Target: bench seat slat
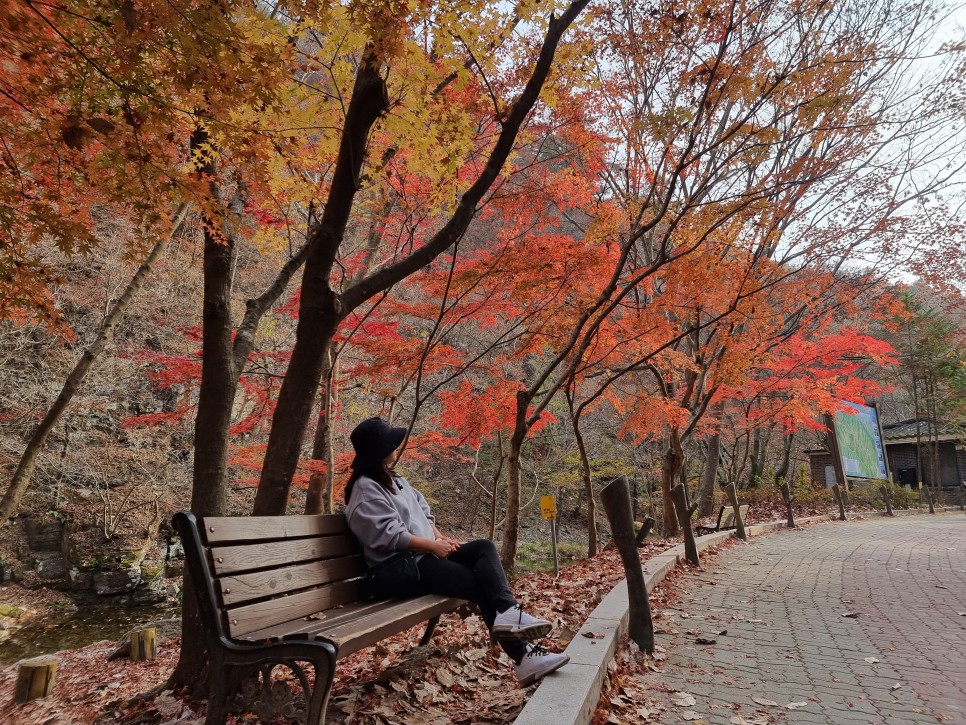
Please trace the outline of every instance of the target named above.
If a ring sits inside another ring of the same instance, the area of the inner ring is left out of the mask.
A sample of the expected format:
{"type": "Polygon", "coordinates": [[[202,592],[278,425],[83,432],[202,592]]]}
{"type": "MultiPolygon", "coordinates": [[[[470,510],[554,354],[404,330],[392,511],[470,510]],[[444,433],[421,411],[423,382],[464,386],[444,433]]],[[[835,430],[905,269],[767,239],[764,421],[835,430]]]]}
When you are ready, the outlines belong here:
{"type": "Polygon", "coordinates": [[[299,515],[248,517],[206,517],[203,522],[206,538],[209,545],[232,541],[296,538],[310,536],[321,536],[347,533],[348,529],[344,515],[332,514],[328,515],[299,515]]]}
{"type": "Polygon", "coordinates": [[[322,587],[243,606],[228,610],[226,614],[229,635],[233,638],[239,638],[249,633],[282,623],[302,618],[361,598],[362,580],[358,579],[338,582],[322,587]]]}
{"type": "Polygon", "coordinates": [[[216,587],[221,595],[223,604],[227,606],[239,605],[255,599],[262,599],[269,596],[285,594],[299,590],[317,587],[337,581],[364,576],[366,569],[365,561],[362,555],[320,560],[304,564],[258,571],[239,575],[225,576],[218,579],[216,587]]]}
{"type": "Polygon", "coordinates": [[[464,602],[460,600],[436,595],[424,595],[413,599],[361,602],[326,612],[326,618],[319,620],[302,619],[285,622],[244,635],[237,639],[253,642],[305,636],[328,640],[336,645],[339,659],[373,644],[394,634],[418,625],[433,617],[451,611],[464,602]]]}
{"type": "Polygon", "coordinates": [[[315,635],[333,643],[337,647],[338,657],[342,657],[372,645],[392,635],[416,626],[429,619],[450,611],[460,604],[460,600],[430,595],[413,599],[384,603],[385,607],[367,617],[322,629],[315,635]]]}
{"type": "Polygon", "coordinates": [[[267,544],[263,542],[216,547],[211,547],[212,566],[216,576],[220,576],[251,570],[282,566],[323,558],[337,558],[361,553],[361,548],[356,539],[348,534],[306,539],[274,542],[267,544]]]}

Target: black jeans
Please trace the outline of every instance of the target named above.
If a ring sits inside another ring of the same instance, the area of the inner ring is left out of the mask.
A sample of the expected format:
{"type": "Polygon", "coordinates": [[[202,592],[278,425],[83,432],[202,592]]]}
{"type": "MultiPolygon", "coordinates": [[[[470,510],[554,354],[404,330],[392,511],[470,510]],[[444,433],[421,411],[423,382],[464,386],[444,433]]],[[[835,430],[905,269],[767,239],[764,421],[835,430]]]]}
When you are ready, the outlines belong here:
{"type": "MultiPolygon", "coordinates": [[[[496,614],[516,605],[516,601],[509,589],[505,573],[493,542],[484,539],[471,541],[462,545],[446,559],[440,559],[430,553],[419,558],[420,586],[425,592],[470,600],[477,604],[488,629],[492,629],[496,614]]],[[[518,663],[527,651],[523,641],[499,639],[499,643],[508,656],[518,663]]]]}

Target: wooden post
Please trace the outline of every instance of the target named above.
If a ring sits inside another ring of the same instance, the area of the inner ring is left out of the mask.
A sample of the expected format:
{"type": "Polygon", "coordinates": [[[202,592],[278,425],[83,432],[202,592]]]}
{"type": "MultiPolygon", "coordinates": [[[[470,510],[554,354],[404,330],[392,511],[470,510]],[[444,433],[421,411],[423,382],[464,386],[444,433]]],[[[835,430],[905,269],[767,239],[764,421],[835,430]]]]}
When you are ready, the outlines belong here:
{"type": "Polygon", "coordinates": [[[23,661],[19,665],[14,691],[14,702],[21,703],[48,696],[53,690],[59,661],[55,656],[45,655],[23,661]]]}
{"type": "Polygon", "coordinates": [[[886,515],[891,517],[895,515],[892,509],[891,498],[891,484],[887,483],[879,487],[884,499],[886,510],[886,515]]]}
{"type": "Polygon", "coordinates": [[[743,541],[747,541],[748,537],[744,527],[744,523],[740,514],[740,507],[737,496],[736,488],[734,482],[730,482],[724,489],[733,508],[734,512],[734,520],[736,531],[736,536],[743,541]]]}
{"type": "Polygon", "coordinates": [[[701,566],[694,537],[694,533],[691,523],[691,518],[697,507],[696,503],[689,507],[687,501],[687,494],[682,484],[678,483],[670,490],[675,509],[682,531],[687,562],[695,566],[701,566]]]}
{"type": "Polygon", "coordinates": [[[636,536],[635,542],[638,548],[643,547],[646,538],[648,534],[653,528],[656,520],[652,517],[648,516],[645,519],[637,533],[636,536]]]}
{"type": "Polygon", "coordinates": [[[841,489],[838,483],[837,483],[831,487],[839,509],[839,520],[843,521],[847,521],[844,499],[841,489]]]}
{"type": "Polygon", "coordinates": [[[796,528],[794,518],[793,505],[795,497],[788,482],[787,478],[783,478],[780,490],[782,497],[786,507],[787,520],[786,524],[787,528],[796,528]]]}
{"type": "Polygon", "coordinates": [[[626,476],[621,476],[612,481],[603,488],[600,495],[625,572],[629,598],[629,637],[643,650],[648,654],[654,654],[654,631],[643,572],[634,534],[634,524],[631,513],[632,507],[628,482],[626,476]]]}
{"type": "Polygon", "coordinates": [[[156,630],[154,627],[133,631],[130,636],[131,641],[130,660],[135,661],[153,660],[156,656],[156,630]]]}

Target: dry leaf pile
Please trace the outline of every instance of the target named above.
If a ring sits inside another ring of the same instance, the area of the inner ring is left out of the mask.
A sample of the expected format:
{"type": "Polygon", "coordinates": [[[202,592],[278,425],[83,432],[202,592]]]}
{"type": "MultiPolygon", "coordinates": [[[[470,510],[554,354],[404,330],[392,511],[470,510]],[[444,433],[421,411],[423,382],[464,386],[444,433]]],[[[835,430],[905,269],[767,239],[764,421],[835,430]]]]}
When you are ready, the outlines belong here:
{"type": "MultiPolygon", "coordinates": [[[[383,725],[402,722],[412,725],[431,725],[447,723],[510,723],[522,708],[530,690],[518,687],[511,663],[498,647],[490,646],[488,633],[478,617],[462,618],[453,613],[443,617],[430,646],[418,648],[422,626],[402,633],[339,661],[326,721],[328,725],[383,725]]],[[[158,660],[138,664],[125,659],[106,662],[115,644],[103,641],[81,649],[58,653],[60,664],[53,696],[17,707],[4,720],[5,725],[72,725],[92,723],[99,725],[203,725],[207,704],[167,690],[138,700],[137,696],[162,685],[178,660],[178,638],[160,644],[158,660]]],[[[617,551],[609,551],[564,569],[556,581],[551,573],[531,575],[515,580],[512,589],[527,610],[554,622],[554,632],[544,644],[550,649],[562,650],[600,600],[624,577],[617,551]]],[[[0,701],[9,702],[17,670],[13,665],[0,671],[0,701]]],[[[668,548],[673,542],[653,541],[640,551],[643,561],[668,548]]],[[[258,720],[253,716],[229,717],[229,725],[254,725],[258,720]]],[[[280,679],[288,679],[281,669],[275,672],[280,679]]]]}

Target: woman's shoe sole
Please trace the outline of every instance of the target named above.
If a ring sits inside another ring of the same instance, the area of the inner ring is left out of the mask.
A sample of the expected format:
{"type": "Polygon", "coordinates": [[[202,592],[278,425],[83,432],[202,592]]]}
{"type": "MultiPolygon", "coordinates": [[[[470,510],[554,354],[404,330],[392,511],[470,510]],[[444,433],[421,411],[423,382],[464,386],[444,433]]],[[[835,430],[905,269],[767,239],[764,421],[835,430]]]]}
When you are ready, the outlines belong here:
{"type": "Polygon", "coordinates": [[[519,681],[521,687],[526,687],[530,685],[549,674],[559,669],[570,662],[569,656],[567,656],[554,666],[543,672],[531,674],[524,680],[519,681]]]}
{"type": "Polygon", "coordinates": [[[493,637],[497,639],[530,640],[546,637],[552,630],[553,624],[547,623],[517,630],[505,629],[502,630],[495,627],[492,632],[493,637]]]}

